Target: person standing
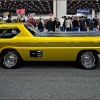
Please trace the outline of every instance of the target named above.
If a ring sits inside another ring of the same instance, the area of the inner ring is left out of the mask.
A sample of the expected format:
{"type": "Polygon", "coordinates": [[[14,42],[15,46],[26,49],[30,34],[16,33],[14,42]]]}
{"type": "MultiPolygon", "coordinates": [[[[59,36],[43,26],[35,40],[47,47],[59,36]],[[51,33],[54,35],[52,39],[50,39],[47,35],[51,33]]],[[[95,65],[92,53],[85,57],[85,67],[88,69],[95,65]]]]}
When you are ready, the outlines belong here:
{"type": "Polygon", "coordinates": [[[65,33],[66,27],[65,23],[67,19],[65,15],[64,17],[63,28],[65,29],[63,29],[65,33]]]}
{"type": "Polygon", "coordinates": [[[48,32],[53,31],[53,22],[51,18],[47,21],[46,28],[48,31],[48,32]]]}
{"type": "Polygon", "coordinates": [[[61,25],[60,28],[63,33],[64,30],[63,24],[64,22],[64,18],[63,15],[60,21],[61,25]]]}
{"type": "Polygon", "coordinates": [[[72,27],[73,27],[72,22],[72,21],[69,16],[65,23],[66,27],[66,31],[71,31],[72,27]]]}
{"type": "Polygon", "coordinates": [[[41,17],[40,19],[44,26],[44,21],[41,17]]]}
{"type": "Polygon", "coordinates": [[[72,23],[73,23],[73,31],[79,31],[79,20],[78,22],[77,17],[75,17],[75,18],[72,23]]]}
{"type": "Polygon", "coordinates": [[[33,25],[36,29],[36,22],[32,17],[33,25]]]}
{"type": "Polygon", "coordinates": [[[27,21],[30,23],[35,27],[36,27],[36,23],[33,18],[31,18],[27,21]]]}
{"type": "Polygon", "coordinates": [[[80,31],[85,31],[86,23],[86,21],[84,17],[82,16],[79,21],[80,29],[80,31]]]}
{"type": "Polygon", "coordinates": [[[97,26],[94,26],[93,31],[93,32],[97,32],[98,30],[97,26]]]}
{"type": "Polygon", "coordinates": [[[93,18],[94,24],[94,26],[98,27],[99,23],[98,24],[98,19],[97,18],[93,18]]]}
{"type": "Polygon", "coordinates": [[[99,23],[98,28],[99,26],[99,32],[100,30],[100,20],[98,20],[98,25],[99,23]]]}
{"type": "Polygon", "coordinates": [[[23,17],[19,16],[18,15],[17,22],[23,22],[22,18],[23,17]]]}
{"type": "Polygon", "coordinates": [[[8,16],[8,19],[5,21],[8,23],[12,23],[12,19],[11,21],[12,17],[10,13],[8,16]]]}
{"type": "Polygon", "coordinates": [[[92,17],[89,22],[89,31],[93,31],[94,27],[94,23],[92,17]]]}
{"type": "Polygon", "coordinates": [[[53,30],[55,33],[55,28],[56,22],[56,18],[54,18],[53,25],[53,30]]]}
{"type": "Polygon", "coordinates": [[[41,20],[42,19],[39,19],[38,26],[38,30],[41,32],[43,32],[43,24],[41,20]]]}
{"type": "Polygon", "coordinates": [[[57,17],[56,19],[55,30],[56,32],[60,32],[60,25],[61,25],[57,17]]]}

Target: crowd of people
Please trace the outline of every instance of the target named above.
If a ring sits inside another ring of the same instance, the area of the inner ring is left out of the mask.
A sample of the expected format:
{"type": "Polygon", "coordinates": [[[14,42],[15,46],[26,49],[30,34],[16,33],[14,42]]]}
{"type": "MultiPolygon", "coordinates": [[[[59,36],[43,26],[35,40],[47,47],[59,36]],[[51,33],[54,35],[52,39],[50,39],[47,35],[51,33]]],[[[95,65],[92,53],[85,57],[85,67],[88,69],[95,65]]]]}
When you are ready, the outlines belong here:
{"type": "MultiPolygon", "coordinates": [[[[55,18],[54,19],[50,18],[45,22],[43,22],[45,21],[41,18],[37,20],[36,20],[32,18],[28,18],[27,20],[23,18],[20,16],[19,15],[17,19],[13,19],[12,21],[12,17],[9,13],[8,18],[6,21],[7,23],[18,22],[27,22],[31,23],[34,27],[39,28],[37,29],[41,32],[46,31],[50,32],[51,31],[56,32],[60,32],[60,31],[64,32],[69,31],[92,31],[97,32],[95,31],[100,31],[100,20],[96,18],[92,18],[82,17],[84,16],[80,17],[68,17],[68,18],[65,16],[64,15],[61,19],[55,18]]],[[[1,22],[1,18],[0,20],[1,22]]]]}
{"type": "Polygon", "coordinates": [[[80,17],[68,17],[68,19],[66,16],[62,17],[59,21],[58,18],[55,18],[53,22],[52,19],[50,19],[48,20],[46,25],[46,29],[48,29],[48,31],[52,31],[52,30],[57,32],[61,31],[63,32],[67,31],[65,32],[70,31],[92,31],[97,32],[95,31],[100,31],[100,20],[96,18],[91,18],[83,17],[83,16],[79,18],[80,17]]]}

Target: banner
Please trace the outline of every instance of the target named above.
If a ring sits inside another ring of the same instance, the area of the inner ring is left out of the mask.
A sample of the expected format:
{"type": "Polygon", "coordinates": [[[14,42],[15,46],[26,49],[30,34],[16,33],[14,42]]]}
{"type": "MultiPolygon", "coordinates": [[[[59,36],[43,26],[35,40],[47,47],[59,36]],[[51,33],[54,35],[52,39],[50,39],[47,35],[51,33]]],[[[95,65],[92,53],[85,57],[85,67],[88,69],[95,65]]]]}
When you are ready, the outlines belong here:
{"type": "Polygon", "coordinates": [[[81,9],[77,10],[77,13],[90,13],[90,10],[88,9],[81,9]]]}
{"type": "Polygon", "coordinates": [[[37,14],[33,13],[29,13],[28,16],[28,18],[31,18],[35,16],[37,14]]]}
{"type": "Polygon", "coordinates": [[[17,14],[25,14],[25,9],[18,9],[16,10],[17,14]]]}

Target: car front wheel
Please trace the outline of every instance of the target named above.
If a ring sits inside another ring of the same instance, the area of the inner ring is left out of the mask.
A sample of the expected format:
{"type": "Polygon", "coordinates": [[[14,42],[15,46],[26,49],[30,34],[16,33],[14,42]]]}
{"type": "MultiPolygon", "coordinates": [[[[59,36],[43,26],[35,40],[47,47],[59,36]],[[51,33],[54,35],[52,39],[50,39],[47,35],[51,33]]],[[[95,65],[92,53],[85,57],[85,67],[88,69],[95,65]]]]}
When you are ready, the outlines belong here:
{"type": "Polygon", "coordinates": [[[9,69],[17,67],[20,63],[20,59],[21,60],[19,55],[16,51],[12,50],[8,50],[2,53],[4,54],[1,54],[1,61],[2,65],[6,68],[10,68],[9,69]]]}
{"type": "Polygon", "coordinates": [[[83,51],[85,52],[81,52],[79,55],[77,60],[80,66],[86,69],[92,69],[96,67],[98,63],[98,56],[95,52],[91,51],[83,51]]]}

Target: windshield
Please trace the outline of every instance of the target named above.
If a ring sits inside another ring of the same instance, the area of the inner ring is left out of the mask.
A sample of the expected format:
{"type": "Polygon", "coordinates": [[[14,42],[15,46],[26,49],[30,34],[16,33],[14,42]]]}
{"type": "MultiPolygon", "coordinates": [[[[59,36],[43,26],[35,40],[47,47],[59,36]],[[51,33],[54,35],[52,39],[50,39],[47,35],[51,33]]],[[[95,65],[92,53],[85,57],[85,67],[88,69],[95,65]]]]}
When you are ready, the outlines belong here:
{"type": "Polygon", "coordinates": [[[32,24],[25,24],[26,29],[34,36],[40,33],[32,24]]]}

